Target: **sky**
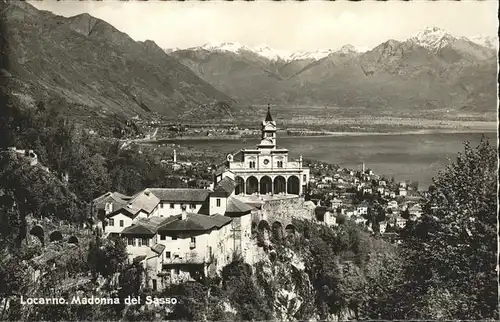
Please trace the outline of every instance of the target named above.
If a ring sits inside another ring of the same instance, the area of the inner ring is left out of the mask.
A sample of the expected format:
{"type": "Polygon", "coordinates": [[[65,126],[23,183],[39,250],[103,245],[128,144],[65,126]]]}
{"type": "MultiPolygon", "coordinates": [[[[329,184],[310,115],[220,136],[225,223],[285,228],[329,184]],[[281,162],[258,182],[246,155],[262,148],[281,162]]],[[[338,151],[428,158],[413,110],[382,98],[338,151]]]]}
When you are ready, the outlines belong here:
{"type": "Polygon", "coordinates": [[[51,11],[59,15],[67,17],[86,12],[111,24],[134,39],[141,41],[149,39],[155,41],[161,48],[189,48],[209,43],[234,42],[250,47],[266,45],[274,49],[292,52],[337,49],[347,44],[366,49],[372,48],[389,39],[404,40],[426,28],[436,26],[456,36],[470,37],[480,35],[496,37],[498,29],[498,1],[491,0],[481,1],[474,0],[456,1],[415,1],[403,2],[399,1],[377,2],[362,1],[358,2],[344,1],[331,2],[315,0],[300,2],[291,1],[283,2],[259,1],[250,2],[192,1],[179,2],[175,1],[63,1],[46,0],[29,2],[39,9],[51,11]]]}

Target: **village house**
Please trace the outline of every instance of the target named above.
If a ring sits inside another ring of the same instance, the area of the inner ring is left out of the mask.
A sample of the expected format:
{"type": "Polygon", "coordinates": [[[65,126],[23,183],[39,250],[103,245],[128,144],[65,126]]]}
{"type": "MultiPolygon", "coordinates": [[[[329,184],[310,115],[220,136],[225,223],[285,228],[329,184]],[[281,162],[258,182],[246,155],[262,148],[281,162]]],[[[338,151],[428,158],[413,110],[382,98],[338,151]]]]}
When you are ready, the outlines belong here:
{"type": "Polygon", "coordinates": [[[141,262],[150,272],[152,288],[162,288],[166,283],[195,278],[201,274],[205,276],[209,271],[213,274],[230,261],[236,255],[246,256],[251,245],[251,221],[252,211],[256,209],[233,196],[237,184],[230,177],[224,177],[213,190],[193,189],[148,188],[130,197],[116,192],[109,192],[95,199],[94,204],[100,218],[103,222],[106,235],[121,236],[127,240],[127,250],[131,261],[141,262]]]}
{"type": "Polygon", "coordinates": [[[395,223],[394,223],[396,227],[403,228],[406,226],[407,220],[401,217],[402,216],[397,216],[395,219],[395,223]]]}
{"type": "Polygon", "coordinates": [[[123,230],[121,236],[127,240],[127,251],[131,262],[141,262],[148,271],[149,280],[147,282],[153,290],[164,288],[167,284],[190,280],[194,280],[217,272],[231,261],[234,249],[231,237],[231,217],[216,215],[209,216],[187,212],[184,205],[180,214],[168,217],[157,217],[143,218],[137,221],[132,225],[123,230]]]}
{"type": "Polygon", "coordinates": [[[366,186],[364,187],[363,188],[363,194],[372,194],[373,191],[371,187],[367,186],[366,186]]]}
{"type": "Polygon", "coordinates": [[[388,209],[392,209],[393,210],[398,209],[398,202],[396,200],[392,200],[387,203],[387,207],[388,209]]]}
{"type": "Polygon", "coordinates": [[[337,226],[336,217],[332,209],[330,208],[320,206],[315,208],[315,212],[316,220],[329,226],[337,226]]]}
{"type": "Polygon", "coordinates": [[[98,214],[103,223],[104,231],[106,235],[117,235],[121,233],[123,229],[129,226],[134,222],[141,218],[149,218],[147,217],[158,215],[160,200],[147,189],[144,190],[130,197],[116,192],[112,193],[108,193],[95,199],[94,202],[98,210],[98,214]]]}
{"type": "Polygon", "coordinates": [[[342,200],[335,198],[331,200],[331,205],[332,209],[336,209],[342,206],[343,203],[342,200]]]}
{"type": "Polygon", "coordinates": [[[363,216],[363,215],[367,215],[368,211],[368,204],[364,202],[360,203],[362,204],[357,205],[356,210],[357,214],[363,216]]]}
{"type": "Polygon", "coordinates": [[[319,183],[321,184],[317,184],[316,187],[316,188],[321,189],[328,189],[332,187],[333,186],[329,183],[319,183]]]}
{"type": "Polygon", "coordinates": [[[407,192],[406,188],[400,187],[399,190],[399,196],[407,196],[407,192]]]}
{"type": "Polygon", "coordinates": [[[326,176],[322,178],[321,182],[327,184],[331,184],[334,180],[333,178],[329,176],[326,176]]]}
{"type": "Polygon", "coordinates": [[[206,203],[211,191],[207,189],[177,188],[149,188],[147,189],[159,199],[159,206],[158,217],[167,217],[178,214],[185,205],[189,212],[197,213],[201,209],[202,205],[206,203]]]}

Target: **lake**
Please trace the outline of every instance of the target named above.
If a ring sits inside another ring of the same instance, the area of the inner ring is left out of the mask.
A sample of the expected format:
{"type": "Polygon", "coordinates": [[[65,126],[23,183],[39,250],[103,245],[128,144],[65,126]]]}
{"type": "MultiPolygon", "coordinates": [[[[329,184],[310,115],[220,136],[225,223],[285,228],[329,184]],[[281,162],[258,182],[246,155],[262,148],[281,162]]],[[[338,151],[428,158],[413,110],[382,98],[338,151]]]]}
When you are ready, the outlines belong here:
{"type": "MultiPolygon", "coordinates": [[[[447,157],[454,160],[458,152],[463,151],[463,143],[467,140],[474,146],[480,142],[481,133],[433,133],[431,134],[414,134],[360,135],[354,136],[350,135],[327,137],[277,137],[278,147],[288,148],[292,157],[297,157],[301,154],[305,158],[318,160],[353,169],[361,169],[361,164],[365,162],[365,167],[371,169],[377,174],[391,176],[398,180],[406,180],[419,181],[419,189],[427,188],[432,183],[432,179],[440,170],[444,170],[448,162],[447,157]]],[[[214,149],[224,152],[234,152],[241,148],[252,148],[258,143],[258,139],[247,139],[246,144],[238,140],[191,141],[187,142],[180,141],[172,142],[181,145],[207,149],[214,149]]],[[[486,137],[496,146],[496,133],[486,133],[486,137]]]]}

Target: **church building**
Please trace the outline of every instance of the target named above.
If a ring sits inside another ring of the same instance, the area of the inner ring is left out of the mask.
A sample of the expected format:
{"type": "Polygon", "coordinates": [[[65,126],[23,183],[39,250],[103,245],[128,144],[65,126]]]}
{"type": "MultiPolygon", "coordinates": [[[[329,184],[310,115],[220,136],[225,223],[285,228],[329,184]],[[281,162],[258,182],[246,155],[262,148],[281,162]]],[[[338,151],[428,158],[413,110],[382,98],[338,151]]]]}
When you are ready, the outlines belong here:
{"type": "Polygon", "coordinates": [[[255,148],[243,149],[234,154],[228,154],[225,162],[222,168],[216,175],[215,181],[216,184],[225,177],[229,177],[235,181],[237,185],[235,195],[303,195],[310,176],[310,172],[309,168],[303,166],[302,155],[296,160],[292,160],[289,156],[289,150],[278,147],[276,134],[277,130],[276,124],[271,115],[269,105],[266,117],[261,126],[261,141],[255,148]]]}

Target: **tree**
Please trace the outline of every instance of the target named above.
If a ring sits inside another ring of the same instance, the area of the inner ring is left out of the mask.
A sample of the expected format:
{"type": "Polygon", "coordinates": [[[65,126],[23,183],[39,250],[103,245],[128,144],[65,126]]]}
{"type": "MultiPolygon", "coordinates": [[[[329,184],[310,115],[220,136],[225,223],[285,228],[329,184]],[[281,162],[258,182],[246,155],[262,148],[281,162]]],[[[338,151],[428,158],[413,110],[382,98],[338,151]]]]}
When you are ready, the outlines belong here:
{"type": "Polygon", "coordinates": [[[126,243],[120,238],[106,240],[102,240],[97,237],[96,240],[91,242],[89,246],[89,251],[87,259],[92,273],[96,278],[98,273],[104,277],[109,277],[120,270],[127,261],[126,243]]]}
{"type": "Polygon", "coordinates": [[[402,319],[412,318],[435,319],[498,319],[496,259],[497,252],[496,233],[497,207],[497,153],[484,137],[476,148],[471,148],[469,143],[465,142],[465,152],[459,154],[456,161],[452,163],[434,179],[434,187],[429,192],[429,196],[423,210],[424,214],[420,220],[409,224],[403,232],[403,247],[405,254],[405,278],[407,282],[403,288],[409,294],[402,302],[402,319]]]}

